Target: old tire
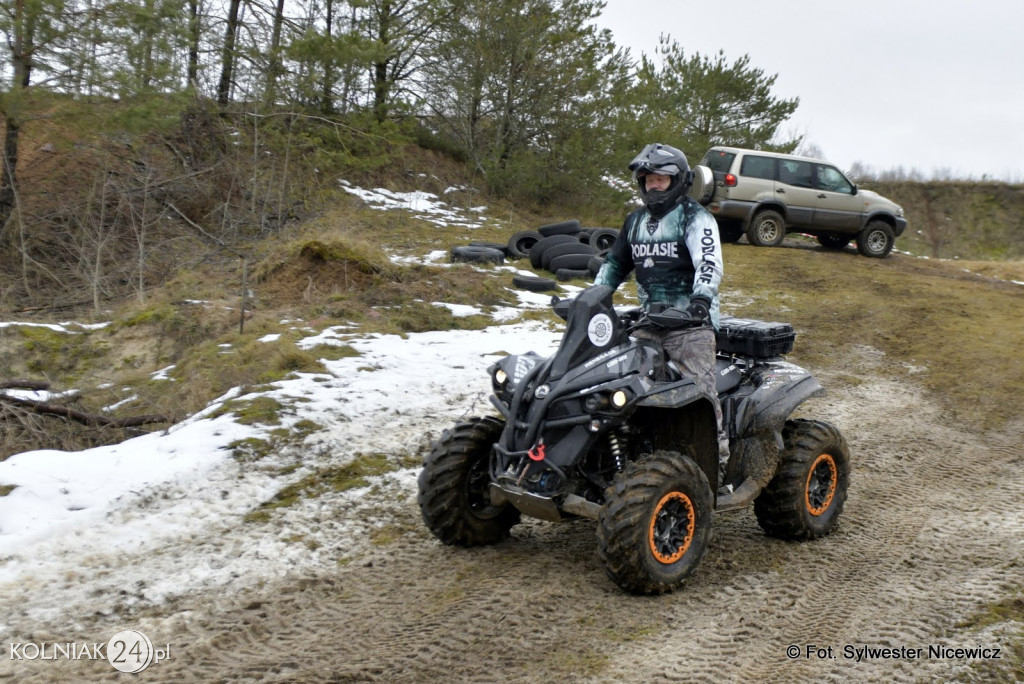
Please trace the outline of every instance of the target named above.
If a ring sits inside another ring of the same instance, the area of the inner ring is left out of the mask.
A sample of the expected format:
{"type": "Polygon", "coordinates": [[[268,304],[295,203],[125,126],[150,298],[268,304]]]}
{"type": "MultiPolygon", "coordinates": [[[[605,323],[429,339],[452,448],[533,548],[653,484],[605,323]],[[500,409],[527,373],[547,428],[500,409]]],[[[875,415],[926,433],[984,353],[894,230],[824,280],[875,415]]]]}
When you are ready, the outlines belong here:
{"type": "Polygon", "coordinates": [[[564,268],[555,269],[555,276],[558,281],[568,281],[578,279],[588,280],[592,277],[590,271],[586,269],[564,268]]]}
{"type": "Polygon", "coordinates": [[[882,258],[888,255],[893,248],[895,237],[892,227],[883,221],[870,221],[857,237],[857,247],[860,254],[867,257],[882,258]]]}
{"type": "Polygon", "coordinates": [[[597,228],[590,236],[589,244],[594,247],[599,251],[610,249],[619,235],[619,230],[608,228],[597,228]]]}
{"type": "Polygon", "coordinates": [[[690,457],[673,451],[657,451],[648,458],[629,464],[625,470],[616,476],[598,520],[598,552],[607,574],[622,589],[635,594],[663,593],[675,589],[694,570],[705,553],[710,537],[713,513],[711,488],[704,473],[690,457]]]}
{"type": "Polygon", "coordinates": [[[539,232],[530,230],[517,232],[511,236],[508,242],[507,247],[508,256],[514,259],[529,257],[530,250],[536,243],[543,239],[539,232]]]}
{"type": "Polygon", "coordinates": [[[604,263],[605,258],[599,255],[594,255],[589,258],[587,265],[588,270],[593,276],[597,275],[604,263]]]}
{"type": "Polygon", "coordinates": [[[467,245],[474,247],[486,247],[501,252],[506,258],[509,254],[507,244],[485,241],[470,241],[467,245]]]}
{"type": "Polygon", "coordinates": [[[513,284],[518,288],[536,292],[541,292],[555,290],[559,289],[557,283],[553,279],[536,276],[520,275],[515,275],[512,279],[513,284]]]}
{"type": "Polygon", "coordinates": [[[548,237],[542,238],[531,247],[529,254],[530,263],[534,269],[541,269],[543,254],[550,248],[556,245],[573,243],[574,244],[579,244],[573,235],[555,235],[548,237]]]}
{"type": "Polygon", "coordinates": [[[774,210],[766,209],[759,212],[753,217],[747,230],[748,241],[753,245],[764,247],[776,247],[782,243],[786,232],[786,225],[782,214],[774,210]]]}
{"type": "Polygon", "coordinates": [[[574,253],[572,254],[566,254],[555,257],[549,262],[549,270],[555,272],[566,269],[587,271],[589,261],[594,255],[589,253],[581,254],[574,253]]]}
{"type": "Polygon", "coordinates": [[[457,246],[450,249],[450,262],[482,263],[504,264],[504,255],[502,251],[488,247],[474,246],[457,246]]]}
{"type": "MultiPolygon", "coordinates": [[[[553,271],[552,263],[556,258],[568,255],[589,256],[596,254],[596,249],[592,246],[576,242],[554,245],[545,250],[541,258],[541,266],[546,270],[553,271]]],[[[574,267],[564,265],[560,267],[574,267]]],[[[582,267],[586,266],[585,260],[582,267]]]]}
{"type": "Polygon", "coordinates": [[[827,249],[840,250],[846,247],[851,242],[851,236],[838,233],[825,233],[817,236],[817,240],[821,246],[827,249]]]}
{"type": "Polygon", "coordinates": [[[581,231],[581,226],[578,219],[569,220],[545,225],[538,228],[538,232],[544,237],[548,237],[556,235],[570,235],[574,237],[581,231]]]}
{"type": "Polygon", "coordinates": [[[850,473],[850,464],[847,444],[838,429],[826,422],[807,420],[791,420],[786,423],[783,435],[785,445],[775,477],[755,500],[754,511],[759,524],[768,535],[785,540],[811,540],[826,535],[835,527],[847,496],[850,473]]]}
{"type": "Polygon", "coordinates": [[[492,446],[500,437],[504,422],[494,417],[474,418],[458,424],[451,430],[445,430],[428,455],[418,479],[418,501],[423,520],[432,533],[445,544],[467,547],[496,543],[508,535],[509,531],[520,519],[519,511],[507,503],[497,507],[491,504],[489,492],[489,457],[492,446]]]}

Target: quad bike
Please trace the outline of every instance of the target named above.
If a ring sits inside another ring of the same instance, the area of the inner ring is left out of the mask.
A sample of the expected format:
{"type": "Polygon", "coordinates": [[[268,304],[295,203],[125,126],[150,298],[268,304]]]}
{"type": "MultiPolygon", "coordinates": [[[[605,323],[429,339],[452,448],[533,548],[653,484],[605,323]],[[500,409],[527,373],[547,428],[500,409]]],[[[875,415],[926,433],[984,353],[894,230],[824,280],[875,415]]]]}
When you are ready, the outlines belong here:
{"type": "Polygon", "coordinates": [[[418,502],[426,525],[443,543],[467,547],[497,543],[526,515],[551,522],[583,517],[597,520],[598,554],[609,577],[624,590],[638,594],[670,592],[695,570],[708,545],[714,513],[753,505],[757,520],[767,535],[790,540],[810,540],[827,534],[835,527],[847,494],[850,465],[847,444],[837,428],[825,422],[788,418],[796,406],[824,391],[811,374],[781,357],[792,349],[793,329],[785,324],[723,318],[717,336],[717,389],[730,441],[730,459],[721,475],[716,420],[711,400],[691,379],[684,379],[654,341],[630,338],[630,330],[643,325],[674,327],[691,323],[685,312],[672,308],[655,314],[638,309],[615,311],[611,287],[593,286],[554,307],[568,325],[557,352],[548,359],[533,353],[507,356],[489,368],[493,387],[492,402],[501,416],[474,417],[446,431],[433,445],[418,479],[418,502]]]}

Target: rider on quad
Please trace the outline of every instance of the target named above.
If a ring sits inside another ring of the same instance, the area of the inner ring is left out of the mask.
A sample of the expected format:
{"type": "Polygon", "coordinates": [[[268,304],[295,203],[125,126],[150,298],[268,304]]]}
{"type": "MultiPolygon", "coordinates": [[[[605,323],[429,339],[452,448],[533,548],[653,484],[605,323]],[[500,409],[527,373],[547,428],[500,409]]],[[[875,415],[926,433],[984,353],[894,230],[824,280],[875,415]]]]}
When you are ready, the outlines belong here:
{"type": "Polygon", "coordinates": [[[643,327],[635,330],[634,337],[657,340],[683,377],[691,377],[712,401],[717,421],[720,471],[723,475],[729,461],[729,442],[715,388],[716,331],[719,323],[719,303],[718,288],[723,275],[722,253],[717,223],[711,214],[687,193],[694,177],[683,152],[672,146],[656,143],[646,146],[629,164],[644,205],[628,215],[595,280],[595,284],[617,288],[635,269],[638,295],[644,310],[656,313],[671,307],[685,311],[695,326],[677,328],[643,327]]]}

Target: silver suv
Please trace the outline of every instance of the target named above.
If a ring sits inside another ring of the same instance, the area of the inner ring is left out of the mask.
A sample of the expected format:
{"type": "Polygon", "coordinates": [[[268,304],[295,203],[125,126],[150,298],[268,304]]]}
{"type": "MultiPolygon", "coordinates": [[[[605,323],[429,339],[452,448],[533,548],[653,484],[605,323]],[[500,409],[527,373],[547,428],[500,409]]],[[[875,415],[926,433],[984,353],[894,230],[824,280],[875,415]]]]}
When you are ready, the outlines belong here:
{"type": "Polygon", "coordinates": [[[820,160],[768,152],[726,147],[712,147],[699,164],[710,168],[714,176],[714,190],[706,206],[718,220],[722,242],[736,242],[745,232],[750,243],[759,246],[778,246],[789,231],[813,234],[824,248],[842,249],[854,238],[861,255],[884,258],[892,249],[895,238],[903,233],[907,224],[902,207],[876,193],[858,188],[834,166],[820,160]]]}

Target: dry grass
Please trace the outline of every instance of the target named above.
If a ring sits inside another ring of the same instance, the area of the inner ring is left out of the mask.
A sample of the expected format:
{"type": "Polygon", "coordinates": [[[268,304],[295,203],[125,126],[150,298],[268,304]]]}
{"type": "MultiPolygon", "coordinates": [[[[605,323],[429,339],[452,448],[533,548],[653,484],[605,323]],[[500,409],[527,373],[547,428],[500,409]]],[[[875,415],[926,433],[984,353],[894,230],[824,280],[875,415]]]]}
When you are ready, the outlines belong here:
{"type": "MultiPolygon", "coordinates": [[[[743,304],[726,313],[794,323],[799,333],[792,358],[811,367],[841,367],[858,346],[871,346],[884,352],[890,374],[921,384],[936,395],[956,418],[977,429],[998,429],[1021,414],[1024,391],[1024,331],[1020,315],[1024,286],[965,271],[961,262],[936,261],[896,255],[881,260],[862,258],[850,249],[838,253],[816,248],[761,249],[741,244],[725,246],[726,278],[721,290],[743,304]]],[[[992,272],[1012,272],[1015,262],[993,264],[992,272]]]]}

